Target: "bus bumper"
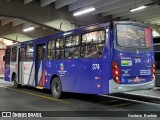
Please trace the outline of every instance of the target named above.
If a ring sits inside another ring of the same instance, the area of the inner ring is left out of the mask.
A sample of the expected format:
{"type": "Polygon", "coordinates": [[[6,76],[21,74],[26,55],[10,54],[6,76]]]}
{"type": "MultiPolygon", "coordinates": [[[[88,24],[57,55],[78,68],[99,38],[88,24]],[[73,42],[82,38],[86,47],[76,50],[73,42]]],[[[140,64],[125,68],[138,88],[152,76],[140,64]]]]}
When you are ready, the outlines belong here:
{"type": "Polygon", "coordinates": [[[112,79],[113,80],[109,80],[109,94],[113,93],[124,92],[137,90],[150,89],[154,88],[155,86],[155,79],[149,82],[144,83],[140,84],[118,84],[112,79]]]}

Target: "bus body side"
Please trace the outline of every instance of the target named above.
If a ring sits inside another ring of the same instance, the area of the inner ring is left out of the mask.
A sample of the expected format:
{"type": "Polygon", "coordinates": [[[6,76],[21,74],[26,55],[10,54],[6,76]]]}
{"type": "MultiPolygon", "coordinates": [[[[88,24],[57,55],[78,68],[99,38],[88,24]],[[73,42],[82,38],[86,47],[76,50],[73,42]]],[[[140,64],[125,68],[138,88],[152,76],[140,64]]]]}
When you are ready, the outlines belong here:
{"type": "MultiPolygon", "coordinates": [[[[119,34],[116,27],[109,23],[100,24],[71,31],[64,33],[62,33],[43,38],[34,40],[33,41],[21,43],[17,48],[17,54],[15,59],[11,58],[13,62],[10,63],[10,76],[13,76],[14,74],[18,75],[18,83],[39,88],[51,89],[51,84],[54,78],[58,78],[62,85],[62,92],[71,92],[91,94],[107,94],[128,91],[142,89],[149,89],[154,87],[154,75],[152,72],[154,65],[153,49],[152,48],[130,48],[120,46],[115,42],[117,42],[117,38],[116,34],[119,34]],[[71,45],[70,41],[74,40],[78,42],[71,45]],[[20,49],[24,47],[24,53],[21,51],[19,54],[20,49]],[[102,55],[97,56],[93,53],[100,54],[102,55]],[[71,57],[70,59],[70,53],[72,53],[71,57]],[[103,37],[105,38],[103,41],[103,37]]],[[[131,33],[135,35],[137,39],[136,33],[132,31],[131,33]]],[[[143,38],[142,42],[143,41],[149,38],[143,38]]],[[[135,22],[132,26],[137,25],[135,22]]],[[[139,31],[144,28],[143,27],[138,30],[139,31]]],[[[131,34],[126,32],[125,34],[131,34]]],[[[126,38],[123,38],[126,42],[126,38]]]]}
{"type": "Polygon", "coordinates": [[[111,42],[110,37],[110,24],[108,23],[100,26],[100,28],[97,24],[97,28],[89,30],[91,29],[89,28],[85,29],[81,29],[78,31],[73,31],[75,32],[69,36],[76,35],[80,36],[80,43],[82,44],[81,42],[82,38],[81,38],[83,34],[94,32],[101,30],[105,31],[105,40],[103,53],[101,57],[94,58],[88,57],[90,58],[84,58],[81,56],[82,49],[82,45],[78,46],[78,50],[79,54],[77,59],[67,59],[65,58],[61,60],[55,59],[51,60],[47,60],[46,65],[47,79],[46,88],[50,89],[51,83],[50,85],[52,79],[57,76],[61,80],[62,86],[62,90],[65,92],[88,93],[86,94],[98,94],[109,93],[109,89],[108,82],[110,78],[111,80],[111,72],[109,71],[110,67],[111,59],[110,42],[111,42]]]}

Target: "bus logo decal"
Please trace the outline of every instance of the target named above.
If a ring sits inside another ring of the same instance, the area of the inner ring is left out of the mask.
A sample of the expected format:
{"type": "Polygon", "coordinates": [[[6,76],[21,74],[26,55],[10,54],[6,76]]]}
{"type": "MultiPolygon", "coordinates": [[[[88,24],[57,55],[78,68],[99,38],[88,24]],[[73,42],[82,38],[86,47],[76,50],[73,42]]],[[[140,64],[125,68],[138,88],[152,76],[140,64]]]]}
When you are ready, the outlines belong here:
{"type": "Polygon", "coordinates": [[[62,62],[60,65],[60,70],[63,71],[64,70],[64,66],[62,62]]]}
{"type": "Polygon", "coordinates": [[[100,68],[100,64],[92,64],[92,70],[99,70],[100,68]]]}
{"type": "Polygon", "coordinates": [[[67,72],[68,71],[64,70],[64,64],[62,62],[60,65],[60,70],[58,70],[58,74],[59,73],[61,77],[65,75],[67,72]]]}

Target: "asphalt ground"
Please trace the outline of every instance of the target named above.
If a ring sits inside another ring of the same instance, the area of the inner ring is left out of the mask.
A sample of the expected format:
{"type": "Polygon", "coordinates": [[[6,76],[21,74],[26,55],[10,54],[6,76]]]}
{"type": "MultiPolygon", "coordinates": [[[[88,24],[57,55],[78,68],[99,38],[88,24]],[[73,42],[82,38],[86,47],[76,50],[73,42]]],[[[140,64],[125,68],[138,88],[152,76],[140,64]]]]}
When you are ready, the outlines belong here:
{"type": "MultiPolygon", "coordinates": [[[[79,117],[55,117],[53,118],[59,120],[63,119],[68,120],[66,119],[73,120],[78,119],[82,120],[86,119],[88,120],[101,119],[106,120],[112,118],[106,117],[81,117],[80,115],[80,111],[86,112],[91,111],[124,111],[124,112],[129,111],[160,111],[160,105],[158,104],[151,104],[140,102],[135,102],[127,100],[122,100],[108,97],[104,96],[95,95],[77,94],[72,93],[68,94],[65,98],[61,99],[54,99],[51,94],[52,93],[48,90],[39,90],[34,88],[28,87],[23,87],[19,89],[14,89],[16,88],[12,87],[12,83],[5,82],[2,80],[0,80],[0,111],[53,111],[59,111],[63,113],[65,111],[75,111],[73,112],[79,115],[79,117]]],[[[135,119],[139,120],[140,119],[146,119],[144,120],[151,119],[160,119],[158,118],[123,118],[122,120],[128,119],[130,120],[135,119]]],[[[23,119],[21,118],[0,118],[1,119],[14,119],[12,120],[23,119]]],[[[114,112],[113,112],[113,116],[112,120],[116,119],[120,119],[115,117],[114,116],[114,112]]],[[[29,118],[32,119],[45,119],[43,118],[29,118]]],[[[52,118],[44,118],[47,119],[54,119],[52,118]]],[[[22,118],[25,119],[29,119],[27,118],[22,118]]]]}

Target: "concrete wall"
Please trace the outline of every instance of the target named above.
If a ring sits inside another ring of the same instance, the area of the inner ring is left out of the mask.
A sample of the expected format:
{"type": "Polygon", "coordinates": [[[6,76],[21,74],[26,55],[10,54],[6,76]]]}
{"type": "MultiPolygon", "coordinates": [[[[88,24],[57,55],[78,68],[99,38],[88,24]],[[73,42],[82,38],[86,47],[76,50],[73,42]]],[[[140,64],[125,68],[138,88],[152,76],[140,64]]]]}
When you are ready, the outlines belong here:
{"type": "Polygon", "coordinates": [[[0,37],[5,37],[11,39],[16,40],[18,35],[18,41],[28,40],[56,33],[62,31],[66,31],[77,28],[79,26],[87,25],[97,23],[103,22],[107,21],[108,18],[104,17],[102,17],[99,15],[95,15],[95,16],[88,14],[83,16],[77,17],[73,17],[72,12],[68,12],[68,8],[66,7],[61,8],[57,10],[58,9],[54,9],[54,3],[43,7],[40,6],[40,2],[38,0],[34,0],[34,1],[30,3],[25,5],[24,2],[24,0],[9,0],[11,1],[4,0],[0,0],[0,16],[7,16],[12,17],[21,18],[25,20],[31,21],[39,25],[44,25],[42,26],[47,27],[51,30],[40,30],[40,29],[36,31],[36,29],[34,33],[25,33],[21,32],[20,27],[14,27],[8,26],[8,24],[4,26],[0,26],[0,37]]]}
{"type": "Polygon", "coordinates": [[[58,9],[54,9],[54,4],[51,4],[44,7],[40,7],[40,2],[38,1],[34,1],[30,4],[24,5],[23,0],[11,0],[8,2],[5,0],[1,0],[0,9],[0,15],[18,17],[30,20],[35,22],[39,24],[43,24],[44,25],[49,26],[58,30],[62,30],[64,31],[72,29],[74,29],[79,23],[85,25],[98,22],[104,21],[107,18],[103,17],[103,18],[99,16],[92,16],[86,15],[88,16],[87,19],[86,16],[77,18],[73,17],[72,13],[70,12],[68,12],[68,8],[66,7],[61,8],[57,10],[58,9]],[[85,20],[86,18],[87,20],[85,20]]]}
{"type": "Polygon", "coordinates": [[[27,32],[25,33],[21,30],[23,29],[22,25],[19,25],[14,27],[13,28],[11,24],[6,24],[8,25],[0,26],[0,37],[9,39],[21,42],[31,40],[36,38],[40,38],[41,37],[46,36],[57,33],[57,31],[47,29],[37,28],[33,31],[27,32]]]}

